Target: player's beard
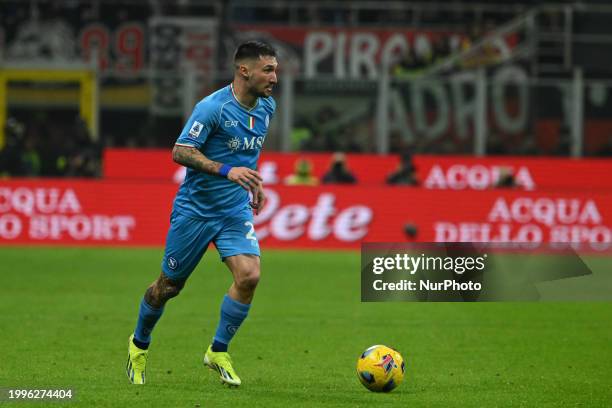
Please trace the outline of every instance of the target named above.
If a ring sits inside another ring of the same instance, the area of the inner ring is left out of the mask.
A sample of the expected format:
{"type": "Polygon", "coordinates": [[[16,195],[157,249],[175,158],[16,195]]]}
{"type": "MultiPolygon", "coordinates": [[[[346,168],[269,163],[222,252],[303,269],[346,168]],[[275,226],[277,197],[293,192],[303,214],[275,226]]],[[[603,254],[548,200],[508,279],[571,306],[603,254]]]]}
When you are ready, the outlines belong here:
{"type": "Polygon", "coordinates": [[[271,95],[271,91],[270,93],[267,92],[267,88],[269,88],[273,89],[274,85],[275,84],[266,84],[264,87],[259,89],[255,88],[254,88],[252,94],[258,97],[267,97],[271,95]]]}

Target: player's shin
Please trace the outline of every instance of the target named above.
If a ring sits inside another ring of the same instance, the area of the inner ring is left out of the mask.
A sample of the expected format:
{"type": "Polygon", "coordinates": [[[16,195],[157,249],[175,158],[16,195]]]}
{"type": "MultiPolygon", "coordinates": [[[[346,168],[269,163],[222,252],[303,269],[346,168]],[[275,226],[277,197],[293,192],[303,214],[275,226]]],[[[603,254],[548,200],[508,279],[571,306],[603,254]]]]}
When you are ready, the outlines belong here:
{"type": "Polygon", "coordinates": [[[164,308],[154,308],[143,298],[140,304],[138,319],[134,335],[133,343],[141,349],[147,349],[151,340],[151,333],[155,325],[163,313],[164,308]]]}
{"type": "Polygon", "coordinates": [[[236,332],[248,314],[250,308],[250,304],[245,304],[233,299],[229,296],[225,294],[221,307],[220,320],[213,340],[212,351],[217,352],[223,352],[227,351],[228,346],[236,332]]]}

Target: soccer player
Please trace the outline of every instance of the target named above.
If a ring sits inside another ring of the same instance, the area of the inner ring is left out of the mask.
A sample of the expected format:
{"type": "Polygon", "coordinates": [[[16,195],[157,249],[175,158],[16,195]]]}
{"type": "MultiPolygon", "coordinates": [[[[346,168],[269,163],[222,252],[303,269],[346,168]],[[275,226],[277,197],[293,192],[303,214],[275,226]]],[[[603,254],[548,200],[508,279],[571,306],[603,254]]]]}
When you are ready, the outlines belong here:
{"type": "Polygon", "coordinates": [[[248,41],[237,47],[234,58],[234,77],[232,83],[206,97],[196,105],[173,148],[173,161],[187,167],[186,178],[179,188],[173,206],[160,275],[147,289],[141,302],[136,328],[129,340],[127,375],[133,384],[144,384],[147,355],[153,328],[163,313],[165,302],[179,294],[189,276],[201,259],[211,242],[215,244],[221,258],[233,275],[233,282],[221,304],[220,319],[213,339],[204,356],[204,364],[218,372],[223,383],[235,386],[241,385],[241,380],[234,370],[227,346],[248,314],[260,274],[260,251],[253,223],[253,211],[258,212],[265,202],[261,175],[256,170],[257,162],[276,103],[270,94],[277,81],[277,68],[276,51],[266,43],[248,41]]]}

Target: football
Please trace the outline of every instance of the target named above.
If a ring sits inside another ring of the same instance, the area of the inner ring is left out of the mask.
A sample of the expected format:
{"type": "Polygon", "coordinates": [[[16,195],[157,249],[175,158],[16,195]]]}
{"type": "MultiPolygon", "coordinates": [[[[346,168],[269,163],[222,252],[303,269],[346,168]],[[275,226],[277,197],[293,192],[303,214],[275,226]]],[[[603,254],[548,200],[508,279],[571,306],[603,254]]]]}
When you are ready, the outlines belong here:
{"type": "Polygon", "coordinates": [[[375,345],[368,348],[362,353],[357,362],[357,374],[360,381],[368,390],[375,392],[389,392],[396,388],[403,381],[405,366],[402,355],[396,350],[383,345],[375,345]]]}

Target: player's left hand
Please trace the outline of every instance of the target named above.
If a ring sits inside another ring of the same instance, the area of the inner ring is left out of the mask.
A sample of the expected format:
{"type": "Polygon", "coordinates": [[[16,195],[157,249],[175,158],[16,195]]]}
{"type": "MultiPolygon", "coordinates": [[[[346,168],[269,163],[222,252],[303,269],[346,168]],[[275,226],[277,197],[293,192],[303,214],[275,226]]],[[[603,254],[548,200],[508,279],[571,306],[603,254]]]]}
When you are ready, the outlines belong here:
{"type": "Polygon", "coordinates": [[[254,201],[250,202],[250,206],[254,209],[255,214],[258,215],[260,210],[262,209],[265,203],[266,199],[262,183],[258,183],[258,186],[254,189],[253,190],[253,200],[254,201]]]}

